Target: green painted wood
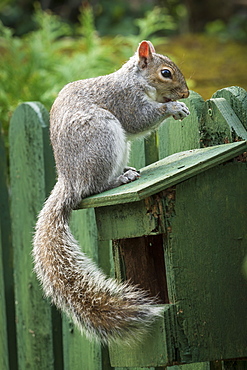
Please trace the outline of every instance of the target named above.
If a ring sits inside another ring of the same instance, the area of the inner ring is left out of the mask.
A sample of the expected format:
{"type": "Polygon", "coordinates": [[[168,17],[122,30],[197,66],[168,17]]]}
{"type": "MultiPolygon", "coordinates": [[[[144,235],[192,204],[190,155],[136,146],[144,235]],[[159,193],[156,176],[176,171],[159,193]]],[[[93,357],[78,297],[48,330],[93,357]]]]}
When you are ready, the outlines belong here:
{"type": "Polygon", "coordinates": [[[201,129],[201,143],[202,147],[206,147],[216,145],[232,142],[233,140],[232,136],[231,129],[226,119],[222,118],[222,114],[217,108],[216,104],[214,104],[215,99],[211,99],[205,102],[204,111],[202,124],[201,129]]]}
{"type": "MultiPolygon", "coordinates": [[[[27,180],[23,182],[23,175],[26,171],[26,167],[22,171],[14,169],[15,183],[15,189],[20,188],[20,197],[14,194],[13,200],[18,206],[14,206],[15,218],[13,222],[15,233],[15,256],[19,261],[17,270],[16,279],[23,278],[22,279],[16,289],[20,291],[18,296],[21,300],[17,300],[18,326],[18,344],[21,341],[19,348],[21,363],[20,369],[24,369],[29,363],[26,359],[33,357],[33,361],[31,365],[41,368],[57,368],[55,369],[70,368],[76,369],[83,368],[88,369],[93,368],[106,369],[110,368],[107,350],[101,348],[90,344],[70,324],[63,320],[63,324],[64,332],[62,337],[59,317],[55,309],[48,308],[48,321],[46,318],[47,313],[40,315],[42,305],[46,304],[41,297],[41,295],[37,294],[37,299],[25,289],[27,282],[33,281],[26,278],[30,276],[30,247],[23,248],[28,245],[22,240],[28,240],[27,233],[27,229],[29,229],[29,241],[33,226],[29,227],[28,225],[34,224],[33,218],[25,217],[28,207],[31,214],[36,213],[35,209],[38,209],[37,203],[42,204],[44,196],[37,195],[34,202],[26,202],[26,195],[24,189],[23,183],[27,184],[29,190],[28,199],[35,192],[35,188],[45,172],[46,180],[41,180],[43,183],[38,193],[48,194],[54,180],[54,167],[49,160],[51,150],[47,133],[47,113],[34,103],[29,103],[27,110],[33,109],[35,117],[39,117],[39,123],[44,133],[42,140],[43,144],[37,143],[33,138],[35,134],[27,129],[28,125],[22,125],[24,140],[34,149],[26,148],[23,149],[27,153],[26,166],[34,163],[40,160],[44,162],[44,167],[34,165],[34,177],[31,182],[27,180]],[[32,313],[30,314],[30,306],[36,311],[36,303],[38,306],[36,318],[41,318],[42,325],[39,329],[34,331],[30,330],[28,337],[25,325],[35,321],[32,313]],[[44,341],[40,331],[43,335],[50,324],[52,328],[52,340],[49,333],[46,343],[46,351],[44,351],[44,341]],[[40,355],[45,352],[46,359],[41,358],[45,363],[43,367],[40,363],[40,355]],[[46,366],[53,354],[53,367],[46,366]],[[52,341],[53,353],[50,357],[50,340],[52,341]],[[30,301],[30,295],[32,304],[24,304],[25,300],[30,301]],[[21,278],[21,271],[24,265],[26,267],[21,278]],[[61,342],[63,338],[64,345],[62,350],[61,342]],[[20,217],[26,222],[21,224],[20,217]],[[43,145],[43,153],[39,149],[43,145]],[[40,342],[34,336],[39,336],[40,342]],[[37,159],[37,152],[41,153],[37,159]],[[26,320],[29,314],[29,322],[26,320]],[[17,184],[19,180],[18,175],[21,181],[17,184]],[[39,172],[40,176],[35,174],[39,172]]],[[[222,137],[217,141],[200,142],[201,136],[209,127],[209,135],[215,128],[215,124],[219,129],[219,134],[223,133],[221,132],[222,121],[224,134],[232,127],[232,121],[231,116],[226,120],[219,106],[215,103],[215,110],[217,111],[216,120],[211,120],[208,113],[208,103],[204,103],[200,96],[192,92],[190,98],[185,101],[192,113],[191,115],[181,122],[175,121],[171,118],[164,122],[158,132],[152,135],[150,140],[136,140],[132,145],[129,164],[130,165],[140,169],[157,158],[157,146],[159,149],[159,158],[184,150],[198,148],[202,145],[210,145],[231,141],[232,137],[228,140],[222,140],[222,137]],[[210,118],[210,126],[203,126],[204,120],[208,121],[210,118]]],[[[79,239],[80,244],[85,251],[89,254],[91,245],[93,249],[92,256],[103,268],[108,274],[113,275],[111,262],[109,262],[112,258],[109,248],[110,243],[107,240],[99,241],[98,246],[95,243],[96,232],[94,216],[90,213],[93,210],[86,210],[82,211],[74,211],[78,216],[73,215],[71,223],[73,231],[79,239]],[[78,221],[74,221],[77,217],[78,221]]],[[[170,334],[165,337],[170,358],[176,358],[175,348],[179,348],[184,361],[190,360],[191,355],[188,346],[189,341],[186,332],[185,328],[187,324],[187,318],[180,321],[175,333],[171,334],[172,328],[176,327],[176,315],[169,309],[169,314],[165,315],[165,324],[170,334]]],[[[242,124],[246,124],[246,107],[246,92],[239,88],[235,87],[221,90],[213,95],[213,99],[218,101],[218,98],[224,98],[230,105],[242,124]]],[[[130,193],[129,203],[126,207],[125,215],[126,220],[133,210],[129,208],[130,205],[136,207],[142,197],[146,197],[145,191],[149,194],[151,187],[153,191],[158,191],[159,187],[154,184],[156,180],[151,174],[146,173],[146,180],[151,182],[146,189],[142,190],[142,184],[139,183],[143,180],[144,173],[141,179],[135,183],[124,186],[119,189],[122,193],[120,202],[125,203],[125,193],[124,189],[132,189],[130,193]],[[134,188],[138,182],[138,189],[135,195],[134,188]]],[[[177,182],[186,180],[185,182],[190,181],[198,177],[196,171],[188,175],[193,177],[187,181],[182,172],[178,176],[177,182]]],[[[105,205],[112,202],[111,196],[102,203],[102,199],[96,201],[99,206],[105,205]]],[[[173,271],[170,275],[170,287],[175,285],[175,277],[173,271]]],[[[229,153],[221,157],[220,163],[230,159],[229,153]]],[[[166,222],[166,226],[170,233],[172,224],[169,218],[166,222]]],[[[245,150],[243,145],[242,150],[236,146],[234,156],[245,150]]],[[[134,235],[135,227],[126,224],[127,233],[128,233],[131,226],[133,230],[130,235],[134,235]]],[[[197,364],[185,365],[186,368],[196,370],[197,364]]],[[[121,234],[120,217],[119,220],[118,231],[115,235],[124,235],[124,232],[121,234]]],[[[17,157],[22,156],[22,148],[23,138],[20,147],[17,157]]],[[[160,232],[164,229],[149,229],[149,232],[160,232]]],[[[119,208],[118,204],[114,194],[113,204],[119,208]]],[[[32,171],[27,170],[27,177],[33,176],[32,171]]],[[[87,207],[91,207],[92,203],[96,200],[92,197],[93,199],[87,207]]],[[[97,209],[107,210],[108,206],[97,209]]],[[[16,134],[15,129],[13,132],[13,141],[16,134]]],[[[146,230],[148,226],[144,224],[143,230],[146,230]]],[[[173,265],[168,263],[167,270],[173,265]]],[[[29,113],[23,116],[30,118],[29,113]]],[[[181,368],[177,366],[170,368],[172,369],[181,368]]],[[[217,161],[211,165],[216,167],[217,161]]],[[[209,366],[209,363],[201,365],[209,366]]],[[[138,226],[139,233],[142,232],[138,226]]],[[[21,158],[17,158],[18,163],[21,158]]],[[[172,235],[176,240],[176,235],[172,235]]],[[[150,173],[154,170],[150,169],[150,173]]],[[[151,226],[155,226],[154,222],[151,226]]],[[[41,290],[38,291],[42,294],[41,290]]]]}
{"type": "Polygon", "coordinates": [[[246,163],[229,163],[224,165],[220,165],[182,183],[176,186],[176,199],[173,206],[176,216],[169,219],[170,228],[165,249],[165,259],[167,268],[168,290],[171,301],[177,302],[177,317],[180,333],[178,331],[179,353],[181,359],[185,358],[187,352],[187,360],[194,362],[222,359],[246,357],[247,353],[246,339],[247,325],[246,317],[247,307],[246,295],[247,291],[247,285],[242,272],[242,265],[247,252],[247,232],[246,228],[247,194],[243,185],[247,180],[247,171],[246,163]]]}
{"type": "MultiPolygon", "coordinates": [[[[160,364],[167,364],[170,360],[169,355],[169,351],[171,350],[168,346],[166,335],[167,334],[166,327],[166,322],[163,318],[159,318],[154,324],[151,330],[144,339],[140,342],[133,343],[131,346],[125,345],[120,346],[116,344],[110,344],[110,357],[111,363],[113,367],[152,367],[160,366],[160,364]]],[[[168,312],[172,309],[171,305],[164,305],[164,318],[168,317],[168,312]]]]}
{"type": "Polygon", "coordinates": [[[200,121],[204,105],[204,101],[200,95],[192,91],[191,90],[189,98],[181,100],[188,106],[190,111],[190,115],[181,121],[176,121],[171,117],[165,120],[162,124],[158,131],[159,135],[158,138],[159,154],[159,158],[161,159],[175,153],[186,150],[200,148],[200,121]]]}
{"type": "MultiPolygon", "coordinates": [[[[20,105],[16,110],[11,120],[9,137],[10,149],[10,171],[12,202],[11,208],[14,256],[15,288],[18,350],[19,369],[54,369],[54,363],[61,364],[61,359],[54,359],[53,346],[55,338],[53,342],[52,315],[51,308],[48,302],[43,298],[43,294],[33,272],[33,267],[31,255],[32,245],[32,236],[37,215],[43,204],[49,185],[46,179],[46,171],[50,166],[54,169],[52,157],[51,148],[45,144],[48,140],[48,113],[40,103],[26,103],[20,105]],[[44,162],[47,156],[51,156],[49,161],[44,162]]],[[[62,352],[60,348],[60,358],[62,352]]]]}
{"type": "Polygon", "coordinates": [[[114,369],[119,370],[164,370],[163,366],[162,368],[147,367],[149,368],[145,367],[140,367],[142,368],[138,367],[114,367],[114,369]]]}
{"type": "Polygon", "coordinates": [[[212,98],[222,98],[226,99],[245,128],[247,131],[247,94],[246,90],[240,87],[234,86],[225,88],[219,90],[213,94],[212,98]]]}
{"type": "Polygon", "coordinates": [[[0,230],[0,369],[9,370],[9,360],[8,345],[7,324],[6,313],[5,296],[4,292],[5,292],[4,282],[3,269],[2,246],[1,237],[1,227],[0,230]]]}
{"type": "MultiPolygon", "coordinates": [[[[164,319],[155,323],[155,328],[150,335],[146,337],[142,343],[127,347],[116,345],[111,345],[110,350],[111,362],[113,366],[165,366],[174,363],[199,363],[205,361],[220,359],[245,357],[247,353],[246,340],[247,324],[246,320],[247,302],[245,298],[247,293],[247,285],[242,271],[242,267],[247,251],[247,235],[245,217],[247,210],[247,193],[242,185],[247,179],[247,163],[231,162],[223,165],[219,165],[181,183],[176,186],[176,197],[169,199],[167,205],[170,211],[166,214],[167,232],[164,236],[165,257],[169,297],[172,304],[164,305],[164,319]],[[163,346],[159,346],[163,340],[163,346]]],[[[202,369],[209,369],[209,363],[200,365],[202,369]]],[[[195,364],[187,369],[198,369],[195,364]]]]}
{"type": "Polygon", "coordinates": [[[137,169],[139,169],[145,166],[146,162],[145,161],[145,148],[144,139],[138,138],[131,142],[131,147],[129,160],[128,165],[133,167],[137,169]]]}
{"type": "Polygon", "coordinates": [[[213,370],[210,368],[210,364],[207,362],[203,362],[199,363],[191,364],[177,365],[169,367],[168,366],[168,370],[213,370]]]}
{"type": "Polygon", "coordinates": [[[146,167],[141,170],[141,178],[136,181],[108,191],[103,193],[99,194],[83,199],[81,203],[81,208],[94,207],[98,207],[137,201],[143,199],[186,179],[220,163],[227,161],[242,153],[246,150],[246,143],[244,142],[240,142],[206,148],[190,150],[185,152],[177,153],[146,167]]]}
{"type": "Polygon", "coordinates": [[[154,131],[148,136],[144,139],[145,151],[145,165],[148,165],[155,162],[159,160],[158,138],[158,136],[157,131],[154,131]]]}
{"type": "MultiPolygon", "coordinates": [[[[71,321],[64,314],[63,319],[63,329],[64,337],[63,335],[64,355],[64,368],[67,369],[79,370],[84,369],[101,369],[102,357],[101,346],[95,342],[91,342],[83,335],[79,331],[71,321]]],[[[78,241],[83,251],[97,263],[98,263],[98,255],[97,232],[95,224],[94,209],[88,209],[86,210],[79,210],[72,212],[72,216],[70,224],[72,232],[75,237],[78,241]]]]}
{"type": "Polygon", "coordinates": [[[99,240],[109,240],[134,237],[160,232],[161,232],[158,216],[151,211],[150,205],[143,202],[135,202],[96,208],[96,216],[99,240]]]}
{"type": "Polygon", "coordinates": [[[64,369],[74,369],[72,370],[81,369],[102,369],[101,364],[102,361],[100,345],[94,342],[91,342],[81,334],[71,321],[68,320],[67,317],[63,316],[63,330],[64,334],[63,338],[64,354],[64,369]]]}
{"type": "Polygon", "coordinates": [[[219,360],[215,360],[217,361],[211,361],[210,364],[210,368],[208,369],[213,370],[223,370],[223,361],[219,360]]]}
{"type": "Polygon", "coordinates": [[[219,122],[219,125],[216,124],[214,127],[216,133],[220,132],[222,126],[226,127],[230,131],[225,138],[225,142],[232,141],[243,140],[247,140],[247,132],[245,128],[226,99],[222,98],[214,98],[216,99],[211,99],[206,102],[208,113],[207,117],[210,117],[210,121],[219,122]]]}
{"type": "MultiPolygon", "coordinates": [[[[8,183],[7,162],[4,144],[4,142],[1,136],[1,124],[0,127],[0,202],[0,227],[2,231],[1,234],[2,249],[1,253],[2,259],[1,261],[2,265],[2,278],[3,283],[2,298],[4,302],[6,310],[5,316],[6,316],[6,337],[9,356],[9,367],[13,370],[18,369],[17,360],[16,326],[15,313],[14,282],[13,267],[13,251],[11,233],[11,221],[10,216],[8,183]]],[[[4,324],[3,329],[4,331],[4,324]]]]}
{"type": "MultiPolygon", "coordinates": [[[[98,247],[97,251],[98,257],[98,264],[105,274],[110,277],[114,277],[114,266],[112,248],[112,242],[109,240],[104,241],[100,241],[98,237],[97,247],[98,247]]],[[[110,361],[109,350],[107,346],[102,346],[100,347],[101,353],[101,359],[100,366],[99,368],[103,370],[111,370],[112,368],[110,361]]],[[[97,231],[96,225],[94,223],[95,231],[97,231]]]]}
{"type": "Polygon", "coordinates": [[[162,368],[147,367],[149,368],[145,367],[114,367],[114,369],[119,370],[164,370],[163,366],[162,368]]]}
{"type": "Polygon", "coordinates": [[[213,95],[213,98],[206,101],[204,109],[202,128],[201,130],[202,136],[201,142],[203,146],[215,145],[240,140],[247,140],[246,122],[247,94],[245,90],[240,88],[229,88],[227,89],[223,89],[213,95]]]}

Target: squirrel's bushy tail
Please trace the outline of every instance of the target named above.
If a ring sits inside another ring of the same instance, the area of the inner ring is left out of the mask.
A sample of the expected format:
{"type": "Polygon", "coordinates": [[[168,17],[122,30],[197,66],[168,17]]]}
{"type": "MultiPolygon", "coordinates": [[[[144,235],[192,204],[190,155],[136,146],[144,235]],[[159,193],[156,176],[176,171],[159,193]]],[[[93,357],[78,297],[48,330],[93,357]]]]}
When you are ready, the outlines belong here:
{"type": "Polygon", "coordinates": [[[99,340],[103,343],[107,343],[121,339],[128,343],[132,339],[136,340],[138,334],[142,334],[153,320],[160,315],[160,308],[153,306],[155,299],[149,298],[145,292],[126,283],[118,283],[113,279],[106,277],[101,271],[80,249],[69,229],[68,223],[71,210],[79,200],[68,197],[69,193],[62,182],[58,181],[40,213],[36,228],[33,251],[35,270],[45,292],[46,296],[50,297],[57,307],[63,310],[71,317],[81,330],[89,336],[99,340]]]}

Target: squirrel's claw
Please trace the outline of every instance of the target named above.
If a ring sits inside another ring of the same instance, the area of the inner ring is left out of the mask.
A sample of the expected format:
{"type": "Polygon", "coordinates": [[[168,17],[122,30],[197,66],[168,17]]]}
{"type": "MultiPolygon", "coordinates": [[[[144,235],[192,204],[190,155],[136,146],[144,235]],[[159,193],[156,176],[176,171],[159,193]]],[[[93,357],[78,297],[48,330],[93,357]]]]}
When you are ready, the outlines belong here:
{"type": "Polygon", "coordinates": [[[118,177],[119,184],[125,184],[134,181],[140,177],[140,173],[134,169],[128,169],[128,170],[118,177]]]}
{"type": "Polygon", "coordinates": [[[167,113],[171,113],[169,114],[176,120],[181,120],[183,119],[190,114],[189,110],[185,104],[185,103],[177,101],[173,102],[170,102],[166,103],[167,109],[167,113]]]}

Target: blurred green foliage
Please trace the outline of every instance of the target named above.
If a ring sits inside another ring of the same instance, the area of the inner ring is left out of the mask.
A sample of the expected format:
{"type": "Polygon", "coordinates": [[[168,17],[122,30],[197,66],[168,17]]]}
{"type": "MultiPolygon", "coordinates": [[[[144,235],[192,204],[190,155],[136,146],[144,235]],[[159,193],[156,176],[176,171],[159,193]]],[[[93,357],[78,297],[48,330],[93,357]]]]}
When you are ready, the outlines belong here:
{"type": "Polygon", "coordinates": [[[137,35],[121,36],[115,36],[110,39],[99,37],[95,29],[93,13],[91,7],[84,7],[79,16],[79,23],[72,27],[50,12],[44,12],[37,6],[34,17],[34,21],[37,26],[35,30],[20,37],[14,36],[11,30],[0,23],[0,115],[4,130],[6,131],[11,114],[20,102],[32,100],[41,101],[49,110],[58,92],[65,84],[74,80],[97,76],[113,72],[132,55],[141,39],[149,38],[159,30],[166,31],[174,30],[176,26],[172,19],[164,10],[157,8],[147,13],[145,18],[135,20],[138,31],[137,35]]]}
{"type": "MultiPolygon", "coordinates": [[[[72,27],[77,25],[80,12],[80,7],[86,7],[91,6],[93,10],[95,25],[98,32],[101,36],[115,36],[119,34],[126,36],[130,34],[138,34],[139,30],[135,20],[139,18],[143,18],[148,11],[152,11],[155,5],[159,4],[159,0],[134,0],[130,1],[122,0],[116,0],[111,2],[108,0],[96,0],[92,1],[82,0],[55,0],[51,1],[43,0],[1,0],[3,1],[0,5],[0,19],[5,25],[14,29],[15,35],[20,36],[32,30],[36,27],[35,20],[31,17],[39,2],[43,10],[51,9],[55,14],[59,14],[63,20],[70,24],[72,27]]],[[[166,18],[169,23],[169,18],[174,19],[179,28],[181,20],[187,15],[185,5],[181,4],[179,0],[169,0],[167,5],[163,4],[159,7],[166,10],[171,16],[166,18]]]]}
{"type": "Polygon", "coordinates": [[[233,15],[230,19],[228,23],[227,23],[222,20],[218,19],[214,21],[210,22],[206,25],[205,30],[206,34],[217,37],[224,41],[233,40],[234,40],[242,42],[246,42],[247,38],[247,26],[246,15],[244,14],[240,14],[236,15],[233,15]]]}
{"type": "MultiPolygon", "coordinates": [[[[221,21],[215,21],[209,24],[204,37],[196,35],[180,36],[180,40],[169,37],[177,34],[186,18],[186,11],[177,0],[171,0],[173,12],[166,8],[155,7],[146,11],[144,17],[128,20],[126,24],[118,2],[111,9],[116,19],[118,13],[120,26],[127,26],[125,34],[121,33],[105,36],[99,35],[98,29],[95,25],[95,11],[89,6],[82,6],[77,22],[71,25],[49,11],[44,12],[37,4],[32,20],[33,30],[21,36],[17,36],[14,31],[0,23],[0,117],[5,135],[10,118],[19,103],[26,101],[41,101],[49,110],[60,89],[69,82],[110,73],[119,68],[134,52],[139,42],[143,39],[150,39],[157,47],[158,52],[167,54],[179,64],[188,81],[190,88],[194,88],[205,98],[209,98],[212,93],[219,88],[233,84],[238,84],[243,87],[247,87],[246,72],[246,55],[245,46],[229,40],[230,29],[221,21]],[[221,44],[217,42],[219,36],[221,44]]],[[[233,29],[244,39],[245,35],[245,28],[235,21],[233,29]]]]}

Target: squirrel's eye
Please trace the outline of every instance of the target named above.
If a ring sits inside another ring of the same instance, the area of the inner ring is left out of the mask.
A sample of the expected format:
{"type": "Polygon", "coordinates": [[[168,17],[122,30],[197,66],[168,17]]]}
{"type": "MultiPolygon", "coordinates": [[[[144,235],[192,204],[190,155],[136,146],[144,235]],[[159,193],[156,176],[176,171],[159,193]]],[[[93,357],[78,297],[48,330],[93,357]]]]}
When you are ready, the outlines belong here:
{"type": "Polygon", "coordinates": [[[168,78],[171,79],[172,77],[171,71],[167,69],[163,69],[162,71],[161,69],[161,73],[164,78],[168,78]]]}

